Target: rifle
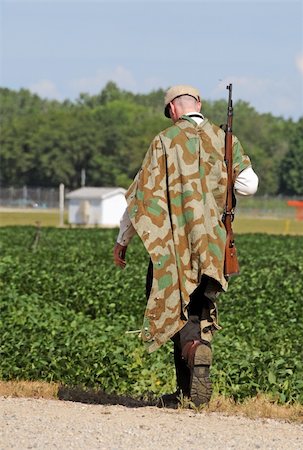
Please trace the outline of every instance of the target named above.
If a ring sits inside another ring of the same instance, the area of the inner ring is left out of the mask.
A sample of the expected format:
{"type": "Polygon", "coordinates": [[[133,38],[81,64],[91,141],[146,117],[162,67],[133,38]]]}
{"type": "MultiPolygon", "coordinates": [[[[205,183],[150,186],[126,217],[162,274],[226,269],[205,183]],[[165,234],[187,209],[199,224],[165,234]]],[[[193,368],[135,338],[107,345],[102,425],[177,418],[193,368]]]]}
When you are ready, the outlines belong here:
{"type": "Polygon", "coordinates": [[[227,191],[226,202],[222,220],[225,226],[226,232],[225,258],[224,265],[224,275],[228,277],[239,274],[240,270],[238,261],[237,254],[232,227],[232,222],[234,218],[234,214],[235,198],[233,188],[233,178],[232,145],[232,122],[233,116],[232,93],[232,83],[225,87],[229,90],[229,94],[227,116],[227,123],[225,127],[225,161],[227,169],[227,191]]]}

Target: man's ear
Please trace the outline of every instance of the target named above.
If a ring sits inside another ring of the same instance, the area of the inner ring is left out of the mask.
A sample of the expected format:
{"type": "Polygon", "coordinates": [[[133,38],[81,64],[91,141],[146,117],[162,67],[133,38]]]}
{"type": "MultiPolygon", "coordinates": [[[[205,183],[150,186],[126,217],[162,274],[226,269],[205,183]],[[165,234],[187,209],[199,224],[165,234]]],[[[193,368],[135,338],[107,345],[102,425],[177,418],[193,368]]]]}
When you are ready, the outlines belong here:
{"type": "Polygon", "coordinates": [[[174,102],[170,102],[169,105],[170,117],[173,119],[176,113],[176,109],[174,104],[172,103],[174,102]]]}

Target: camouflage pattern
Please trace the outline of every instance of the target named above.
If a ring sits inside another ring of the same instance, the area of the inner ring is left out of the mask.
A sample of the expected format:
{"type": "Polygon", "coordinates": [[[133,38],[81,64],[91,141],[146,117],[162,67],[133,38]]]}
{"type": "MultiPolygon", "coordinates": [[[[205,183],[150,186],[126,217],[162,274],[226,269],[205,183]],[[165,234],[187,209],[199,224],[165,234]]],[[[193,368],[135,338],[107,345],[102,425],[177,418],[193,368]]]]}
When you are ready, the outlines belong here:
{"type": "MultiPolygon", "coordinates": [[[[223,272],[226,232],[221,219],[225,204],[227,181],[227,173],[224,158],[225,132],[205,118],[200,126],[193,119],[183,115],[176,123],[156,136],[152,142],[143,161],[142,166],[126,194],[129,215],[133,225],[151,258],[153,265],[153,280],[151,292],[147,303],[141,335],[151,353],[174,335],[185,325],[187,318],[187,307],[190,295],[198,285],[203,274],[209,277],[209,285],[205,293],[213,302],[209,320],[201,324],[202,330],[209,341],[209,332],[217,328],[216,296],[222,291],[226,291],[228,284],[223,272]]],[[[244,155],[238,138],[233,137],[233,165],[235,178],[240,171],[250,166],[250,159],[244,155]]]]}

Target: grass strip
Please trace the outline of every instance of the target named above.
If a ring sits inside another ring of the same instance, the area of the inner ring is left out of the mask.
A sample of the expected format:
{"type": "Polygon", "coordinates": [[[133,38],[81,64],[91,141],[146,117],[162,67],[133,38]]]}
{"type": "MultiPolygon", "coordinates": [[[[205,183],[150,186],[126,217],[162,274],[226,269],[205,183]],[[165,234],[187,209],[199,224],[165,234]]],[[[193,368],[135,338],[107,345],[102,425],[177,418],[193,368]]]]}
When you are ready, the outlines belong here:
{"type": "MultiPolygon", "coordinates": [[[[113,394],[106,394],[105,392],[95,389],[88,389],[84,387],[71,387],[63,386],[58,383],[49,383],[41,381],[0,381],[0,396],[4,397],[52,399],[60,400],[81,402],[81,403],[114,405],[118,404],[136,407],[139,403],[145,401],[124,396],[120,396],[113,394]]],[[[247,417],[251,419],[263,418],[286,421],[290,422],[303,423],[303,406],[297,403],[293,404],[280,405],[275,400],[265,394],[260,394],[252,398],[248,398],[241,402],[236,402],[231,398],[227,398],[221,395],[214,395],[207,407],[195,408],[196,413],[203,412],[212,412],[223,413],[232,416],[237,415],[247,417]]],[[[187,408],[188,404],[185,399],[179,409],[183,409],[187,408]]]]}

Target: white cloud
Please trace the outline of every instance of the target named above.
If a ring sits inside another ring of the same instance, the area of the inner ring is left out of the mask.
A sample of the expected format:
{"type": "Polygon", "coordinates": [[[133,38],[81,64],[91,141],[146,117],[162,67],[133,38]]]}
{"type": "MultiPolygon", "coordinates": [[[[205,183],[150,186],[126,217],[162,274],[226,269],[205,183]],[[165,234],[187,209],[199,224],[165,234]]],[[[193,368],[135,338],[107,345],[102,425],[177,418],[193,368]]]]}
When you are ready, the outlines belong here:
{"type": "Polygon", "coordinates": [[[303,76],[303,54],[296,56],[296,62],[295,60],[296,66],[298,69],[301,75],[303,76]]]}
{"type": "Polygon", "coordinates": [[[48,80],[41,80],[36,83],[30,85],[29,90],[37,94],[41,97],[44,98],[55,99],[60,100],[61,96],[56,86],[52,81],[48,80]]]}
{"type": "Polygon", "coordinates": [[[225,87],[231,82],[233,85],[233,98],[235,102],[240,99],[247,102],[259,112],[264,113],[270,112],[276,116],[280,116],[289,117],[293,115],[296,110],[296,115],[300,115],[301,106],[301,97],[298,93],[302,90],[302,86],[297,86],[297,88],[289,83],[287,79],[275,79],[265,78],[231,76],[221,80],[211,94],[214,99],[223,98],[227,98],[228,94],[225,87]]]}
{"type": "Polygon", "coordinates": [[[216,96],[225,92],[226,86],[231,83],[233,84],[233,89],[234,93],[233,97],[243,99],[248,96],[258,95],[262,92],[266,92],[271,86],[273,80],[265,79],[261,79],[250,77],[245,77],[231,76],[225,78],[220,81],[214,90],[212,94],[216,96]]]}
{"type": "Polygon", "coordinates": [[[165,89],[169,86],[166,86],[160,78],[156,77],[148,77],[144,79],[143,80],[141,84],[141,91],[144,92],[150,92],[161,88],[164,89],[165,89]]]}
{"type": "Polygon", "coordinates": [[[137,90],[137,84],[135,79],[131,72],[123,66],[118,66],[112,70],[104,69],[99,69],[96,74],[89,77],[85,77],[77,79],[72,80],[70,83],[71,88],[77,93],[84,92],[92,94],[99,92],[105,86],[108,81],[112,81],[116,83],[120,88],[128,90],[137,90]]]}

